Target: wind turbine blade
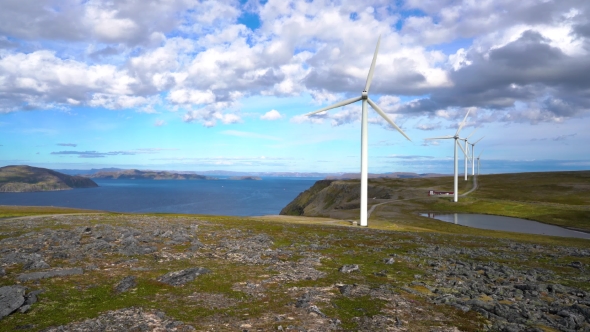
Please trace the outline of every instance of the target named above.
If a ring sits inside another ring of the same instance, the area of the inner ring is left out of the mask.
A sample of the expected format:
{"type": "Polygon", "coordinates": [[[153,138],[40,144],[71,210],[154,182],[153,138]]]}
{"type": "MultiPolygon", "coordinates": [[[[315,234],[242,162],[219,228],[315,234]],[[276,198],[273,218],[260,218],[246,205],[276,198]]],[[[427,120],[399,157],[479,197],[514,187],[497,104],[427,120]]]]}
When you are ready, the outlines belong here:
{"type": "Polygon", "coordinates": [[[482,137],[473,143],[471,144],[474,145],[483,139],[485,136],[482,136],[482,137]]]}
{"type": "Polygon", "coordinates": [[[477,158],[479,159],[484,150],[482,150],[478,156],[477,158]]]}
{"type": "Polygon", "coordinates": [[[376,60],[380,44],[381,34],[378,39],[378,40],[374,54],[369,72],[364,90],[368,93],[370,87],[374,72],[374,68],[376,63],[376,60]]]}
{"type": "Polygon", "coordinates": [[[322,112],[335,108],[336,108],[350,104],[358,101],[362,99],[362,97],[355,97],[357,98],[353,98],[342,101],[327,107],[305,114],[305,116],[308,116],[322,112]]]}
{"type": "Polygon", "coordinates": [[[460,147],[466,157],[467,154],[465,150],[461,144],[458,143],[460,142],[455,141],[458,146],[460,147]]]}
{"type": "Polygon", "coordinates": [[[460,135],[459,134],[459,133],[465,124],[467,118],[470,112],[470,111],[469,109],[464,119],[460,124],[458,129],[455,135],[456,136],[460,135]]]}
{"type": "Polygon", "coordinates": [[[380,115],[392,126],[397,130],[405,137],[410,141],[411,141],[411,139],[388,117],[385,112],[382,111],[379,106],[374,103],[371,99],[367,98],[368,103],[369,103],[374,110],[380,115]]]}
{"type": "Polygon", "coordinates": [[[441,137],[437,137],[429,138],[425,138],[425,140],[431,140],[446,139],[451,139],[455,137],[452,136],[445,136],[441,137]]]}
{"type": "Polygon", "coordinates": [[[479,128],[476,128],[475,130],[470,133],[472,134],[470,134],[465,138],[467,139],[473,135],[479,128]]]}

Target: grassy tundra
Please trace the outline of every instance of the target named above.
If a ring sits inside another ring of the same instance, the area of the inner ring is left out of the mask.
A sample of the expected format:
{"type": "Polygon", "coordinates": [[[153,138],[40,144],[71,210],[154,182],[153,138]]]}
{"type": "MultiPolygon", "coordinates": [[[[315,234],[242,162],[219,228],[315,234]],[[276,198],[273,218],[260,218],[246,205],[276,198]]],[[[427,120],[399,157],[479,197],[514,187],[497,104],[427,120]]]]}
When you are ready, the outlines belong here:
{"type": "MultiPolygon", "coordinates": [[[[149,330],[164,327],[171,331],[289,331],[304,330],[383,331],[463,331],[539,329],[545,331],[590,328],[590,317],[584,316],[590,297],[590,241],[585,240],[481,230],[459,226],[421,217],[417,212],[462,211],[515,216],[588,230],[589,172],[563,172],[559,173],[480,176],[478,190],[455,205],[446,198],[426,197],[427,189],[444,190],[452,186],[452,179],[377,179],[370,182],[376,193],[390,197],[373,199],[371,204],[386,203],[375,208],[367,228],[353,227],[344,219],[356,216],[354,190],[350,190],[358,181],[337,181],[306,197],[302,211],[320,211],[323,217],[288,216],[240,217],[160,214],[119,214],[57,209],[0,207],[2,216],[32,215],[28,217],[0,219],[0,263],[4,273],[0,273],[0,287],[25,286],[28,292],[39,290],[38,301],[22,313],[18,310],[0,320],[0,331],[23,329],[34,331],[60,326],[65,332],[99,324],[113,329],[142,330],[141,323],[149,330]],[[162,281],[162,275],[195,267],[210,271],[180,285],[171,285],[162,281]],[[31,272],[81,268],[83,274],[28,280],[31,272]],[[122,291],[121,284],[125,277],[134,277],[134,284],[122,291]],[[30,260],[46,262],[49,267],[33,269],[30,260]],[[342,266],[359,267],[351,273],[342,272],[342,266]]],[[[461,190],[467,191],[472,185],[463,182],[461,190]]]]}

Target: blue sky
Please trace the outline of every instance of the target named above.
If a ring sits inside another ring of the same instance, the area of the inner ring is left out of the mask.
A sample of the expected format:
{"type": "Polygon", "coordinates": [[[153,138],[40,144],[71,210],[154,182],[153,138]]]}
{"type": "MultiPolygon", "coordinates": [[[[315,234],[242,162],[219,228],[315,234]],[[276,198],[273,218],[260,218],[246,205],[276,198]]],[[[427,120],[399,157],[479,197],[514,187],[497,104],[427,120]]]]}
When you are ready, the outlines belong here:
{"type": "Polygon", "coordinates": [[[402,171],[452,173],[452,142],[423,140],[431,136],[452,135],[467,111],[471,110],[463,135],[477,129],[472,139],[484,138],[476,147],[476,156],[482,149],[482,169],[484,173],[590,169],[589,133],[590,81],[583,73],[590,68],[590,23],[587,3],[562,1],[492,1],[481,5],[470,1],[366,1],[305,1],[116,1],[29,1],[1,0],[5,5],[0,17],[0,165],[22,164],[61,169],[82,169],[110,167],[199,171],[216,170],[271,172],[358,172],[360,165],[360,103],[333,110],[319,117],[307,118],[301,115],[341,100],[360,95],[379,34],[382,39],[370,96],[412,139],[410,143],[371,110],[369,114],[369,171],[377,173],[402,171]]]}

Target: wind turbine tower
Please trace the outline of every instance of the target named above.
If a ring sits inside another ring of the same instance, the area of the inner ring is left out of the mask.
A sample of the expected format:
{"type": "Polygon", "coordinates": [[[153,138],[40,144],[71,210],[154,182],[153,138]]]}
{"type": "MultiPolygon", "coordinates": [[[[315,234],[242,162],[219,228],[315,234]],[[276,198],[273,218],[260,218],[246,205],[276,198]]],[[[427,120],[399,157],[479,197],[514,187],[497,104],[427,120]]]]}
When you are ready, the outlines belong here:
{"type": "Polygon", "coordinates": [[[477,159],[477,165],[478,165],[477,170],[477,174],[479,177],[480,171],[480,157],[483,152],[483,149],[478,156],[477,159]]]}
{"type": "MultiPolygon", "coordinates": [[[[474,150],[474,146],[486,136],[482,136],[481,138],[476,141],[472,143],[468,143],[471,145],[471,152],[472,170],[472,175],[475,175],[475,167],[474,150]]],[[[478,159],[479,161],[479,156],[478,159]]],[[[478,174],[479,176],[479,171],[478,174]]]]}
{"type": "Polygon", "coordinates": [[[463,120],[460,124],[459,127],[454,136],[446,136],[430,138],[426,138],[427,140],[450,139],[454,139],[454,145],[453,143],[454,149],[454,193],[453,191],[454,199],[453,197],[454,202],[458,202],[458,163],[457,146],[459,146],[466,156],[466,151],[465,151],[458,141],[459,140],[464,140],[458,136],[464,125],[469,114],[470,110],[469,109],[463,120]]]}
{"type": "Polygon", "coordinates": [[[465,146],[463,150],[465,158],[464,159],[464,169],[465,169],[464,173],[465,181],[469,180],[468,179],[468,165],[469,153],[469,149],[468,145],[471,143],[468,143],[468,139],[477,131],[477,127],[473,132],[463,139],[464,141],[465,146]]]}
{"type": "Polygon", "coordinates": [[[381,35],[378,40],[364,89],[361,93],[361,96],[345,100],[313,112],[306,114],[306,116],[309,116],[329,110],[357,102],[357,101],[362,100],[361,140],[361,188],[360,221],[360,226],[368,226],[367,218],[368,194],[368,113],[367,104],[371,106],[376,112],[405,137],[411,141],[409,137],[381,110],[379,106],[374,103],[368,96],[369,90],[373,76],[380,43],[381,35]]]}

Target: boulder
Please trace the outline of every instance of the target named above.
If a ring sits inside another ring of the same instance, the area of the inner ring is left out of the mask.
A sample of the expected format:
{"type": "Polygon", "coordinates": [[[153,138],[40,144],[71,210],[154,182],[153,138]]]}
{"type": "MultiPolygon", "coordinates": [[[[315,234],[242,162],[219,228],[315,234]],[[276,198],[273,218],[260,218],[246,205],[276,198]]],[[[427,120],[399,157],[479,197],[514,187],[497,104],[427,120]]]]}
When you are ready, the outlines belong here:
{"type": "Polygon", "coordinates": [[[25,301],[25,288],[21,286],[16,285],[12,286],[8,286],[0,287],[0,319],[10,314],[15,311],[23,305],[25,301]]]}
{"type": "Polygon", "coordinates": [[[191,268],[183,270],[168,273],[158,278],[157,280],[164,283],[175,286],[178,286],[194,280],[198,276],[204,274],[210,273],[211,271],[205,268],[199,267],[194,267],[196,268],[191,268]]]}
{"type": "Polygon", "coordinates": [[[339,268],[339,272],[345,273],[349,273],[357,271],[360,271],[359,266],[356,264],[351,264],[349,265],[343,265],[343,266],[339,268]]]}

